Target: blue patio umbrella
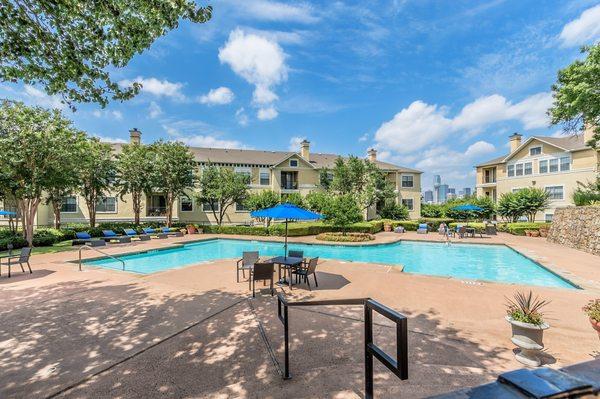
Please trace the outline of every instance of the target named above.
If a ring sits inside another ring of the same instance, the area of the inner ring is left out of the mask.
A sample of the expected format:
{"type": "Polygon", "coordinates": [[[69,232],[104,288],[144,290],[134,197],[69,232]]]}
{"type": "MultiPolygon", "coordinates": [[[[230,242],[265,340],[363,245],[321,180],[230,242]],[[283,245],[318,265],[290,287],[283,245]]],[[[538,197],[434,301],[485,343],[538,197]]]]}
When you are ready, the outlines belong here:
{"type": "Polygon", "coordinates": [[[258,218],[271,218],[281,220],[285,220],[285,242],[284,246],[285,252],[284,256],[287,256],[287,251],[288,243],[287,245],[288,233],[288,222],[291,220],[318,220],[324,218],[321,214],[307,210],[290,203],[283,203],[271,208],[263,209],[251,212],[251,217],[258,218]]]}
{"type": "MultiPolygon", "coordinates": [[[[459,211],[474,212],[483,211],[483,208],[480,207],[472,204],[465,204],[450,208],[453,210],[459,211]]],[[[468,226],[468,216],[466,220],[468,226]]]]}
{"type": "Polygon", "coordinates": [[[0,210],[0,216],[16,216],[16,212],[7,211],[3,210],[0,210]]]}

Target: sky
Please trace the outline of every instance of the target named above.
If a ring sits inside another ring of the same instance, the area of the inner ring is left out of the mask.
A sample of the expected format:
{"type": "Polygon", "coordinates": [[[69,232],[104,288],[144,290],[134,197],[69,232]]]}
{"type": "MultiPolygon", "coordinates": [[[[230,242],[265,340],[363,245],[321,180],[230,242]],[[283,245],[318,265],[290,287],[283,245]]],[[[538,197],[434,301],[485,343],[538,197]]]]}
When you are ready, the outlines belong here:
{"type": "Polygon", "coordinates": [[[509,135],[514,132],[528,135],[561,135],[561,127],[550,126],[546,112],[552,103],[551,86],[559,69],[582,57],[580,47],[600,40],[600,1],[489,0],[485,1],[446,0],[332,1],[216,0],[197,4],[214,6],[213,18],[206,24],[193,24],[183,21],[178,28],[157,40],[145,53],[136,56],[126,67],[112,70],[112,77],[123,85],[136,81],[144,84],[140,95],[126,102],[114,102],[104,109],[92,104],[78,105],[76,113],[65,107],[57,96],[48,96],[41,87],[0,83],[0,97],[15,99],[31,104],[60,108],[80,128],[107,141],[127,142],[130,128],[140,129],[144,143],[159,139],[178,140],[193,146],[299,151],[299,143],[304,139],[311,141],[311,151],[363,156],[370,147],[378,149],[378,159],[423,171],[423,189],[431,188],[433,175],[440,174],[444,182],[456,188],[475,187],[475,164],[507,153],[509,135]]]}

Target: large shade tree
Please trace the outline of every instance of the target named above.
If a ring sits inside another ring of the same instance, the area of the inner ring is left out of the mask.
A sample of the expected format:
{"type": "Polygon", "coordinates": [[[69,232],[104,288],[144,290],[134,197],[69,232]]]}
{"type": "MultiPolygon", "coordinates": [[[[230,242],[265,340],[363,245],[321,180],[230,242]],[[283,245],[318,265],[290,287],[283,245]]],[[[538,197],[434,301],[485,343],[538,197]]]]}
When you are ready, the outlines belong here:
{"type": "Polygon", "coordinates": [[[557,81],[552,87],[554,102],[552,107],[549,111],[553,124],[563,124],[566,131],[573,133],[581,131],[589,126],[594,129],[593,137],[587,144],[595,148],[600,148],[600,43],[593,46],[583,47],[582,52],[588,55],[585,59],[577,60],[567,67],[559,71],[557,81]]]}
{"type": "Polygon", "coordinates": [[[201,24],[211,19],[212,7],[200,7],[192,0],[112,0],[101,1],[79,0],[60,0],[56,1],[36,0],[3,0],[0,7],[0,80],[42,85],[48,94],[59,94],[67,103],[78,102],[95,102],[104,107],[110,99],[123,100],[131,98],[140,90],[140,84],[134,84],[122,86],[112,78],[110,73],[127,65],[132,58],[150,47],[155,40],[178,26],[180,20],[184,19],[201,24]]]}
{"type": "Polygon", "coordinates": [[[5,196],[15,201],[21,213],[24,236],[30,247],[33,242],[33,229],[39,204],[43,201],[44,195],[63,182],[64,168],[73,165],[73,158],[81,153],[79,147],[85,140],[57,110],[50,111],[39,107],[29,107],[19,102],[4,101],[0,106],[0,175],[0,188],[5,196]]]}
{"type": "Polygon", "coordinates": [[[186,195],[187,190],[192,189],[196,180],[195,171],[196,166],[193,155],[187,146],[180,142],[171,142],[160,140],[150,146],[150,150],[154,156],[152,164],[152,173],[151,177],[152,181],[153,189],[164,194],[166,205],[166,222],[168,227],[171,227],[173,219],[173,206],[177,198],[186,195]]]}
{"type": "Polygon", "coordinates": [[[121,152],[117,155],[116,164],[116,187],[122,200],[124,201],[124,197],[129,194],[131,195],[132,205],[134,216],[134,223],[139,226],[142,207],[142,200],[144,195],[150,194],[152,187],[152,180],[150,177],[153,166],[153,153],[150,147],[142,144],[135,143],[123,145],[121,152]]]}

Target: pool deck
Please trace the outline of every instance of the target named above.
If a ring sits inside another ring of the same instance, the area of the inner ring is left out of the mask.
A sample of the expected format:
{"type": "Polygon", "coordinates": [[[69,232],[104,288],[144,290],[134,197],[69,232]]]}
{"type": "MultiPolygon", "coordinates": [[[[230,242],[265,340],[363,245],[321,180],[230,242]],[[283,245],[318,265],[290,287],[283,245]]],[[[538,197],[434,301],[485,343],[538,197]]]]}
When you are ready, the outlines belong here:
{"type": "MultiPolygon", "coordinates": [[[[8,280],[5,271],[0,278],[0,397],[138,397],[279,398],[362,397],[362,328],[360,309],[349,307],[291,309],[292,352],[291,356],[292,380],[282,382],[270,357],[261,330],[282,362],[282,327],[276,316],[275,300],[268,295],[249,299],[247,282],[236,283],[233,262],[223,260],[145,275],[88,267],[79,273],[76,263],[77,251],[32,256],[33,275],[16,273],[8,280]]],[[[376,397],[423,397],[493,380],[499,372],[522,367],[514,359],[509,326],[503,318],[505,297],[531,287],[402,273],[397,267],[325,259],[318,267],[319,288],[309,292],[304,285],[281,289],[292,299],[319,299],[371,297],[409,316],[409,381],[400,381],[380,367],[376,367],[376,397]]],[[[600,357],[600,342],[580,308],[590,299],[600,296],[600,257],[533,238],[502,234],[489,238],[452,239],[469,243],[506,244],[583,287],[582,291],[534,286],[534,292],[552,301],[546,312],[551,328],[545,333],[545,359],[551,368],[600,357]]],[[[107,247],[101,249],[113,255],[168,247],[176,243],[216,237],[258,239],[254,237],[200,235],[107,247]]],[[[443,241],[438,234],[409,234],[379,233],[374,243],[392,242],[399,239],[443,241]]],[[[388,349],[396,332],[384,320],[377,320],[376,341],[388,349]]],[[[290,242],[322,243],[311,237],[291,238],[290,242]]],[[[83,252],[85,258],[100,256],[92,251],[83,252]]]]}

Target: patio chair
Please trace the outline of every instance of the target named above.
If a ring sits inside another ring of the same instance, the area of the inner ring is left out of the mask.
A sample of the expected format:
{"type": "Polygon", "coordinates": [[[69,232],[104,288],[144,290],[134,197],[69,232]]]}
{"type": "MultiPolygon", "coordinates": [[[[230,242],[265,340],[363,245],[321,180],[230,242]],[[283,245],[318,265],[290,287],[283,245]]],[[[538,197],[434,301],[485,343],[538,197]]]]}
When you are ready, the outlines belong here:
{"type": "Polygon", "coordinates": [[[239,283],[239,272],[241,269],[244,279],[245,277],[245,271],[248,270],[251,278],[252,270],[255,264],[259,259],[259,251],[251,251],[242,253],[242,258],[237,261],[236,268],[237,282],[239,283]]]}
{"type": "Polygon", "coordinates": [[[164,239],[168,238],[168,235],[164,233],[156,232],[155,229],[147,227],[142,229],[143,230],[143,234],[146,235],[150,236],[152,238],[164,239]]]}
{"type": "Polygon", "coordinates": [[[104,236],[103,239],[109,243],[115,241],[119,243],[130,243],[131,241],[131,237],[116,234],[113,230],[102,230],[104,236]]]}
{"type": "Polygon", "coordinates": [[[466,234],[466,226],[457,226],[456,231],[460,238],[465,238],[466,234]]]}
{"type": "Polygon", "coordinates": [[[253,299],[255,296],[255,281],[260,280],[266,282],[268,279],[270,282],[270,288],[271,296],[275,295],[274,294],[274,263],[254,263],[253,269],[251,273],[250,279],[253,299]]]}
{"type": "Polygon", "coordinates": [[[427,234],[428,232],[428,225],[425,223],[421,223],[418,228],[417,231],[418,234],[427,234]]]}
{"type": "Polygon", "coordinates": [[[288,252],[288,256],[291,257],[295,257],[302,258],[304,257],[303,252],[304,251],[294,250],[289,250],[288,252]]]}
{"type": "MultiPolygon", "coordinates": [[[[31,253],[32,247],[23,247],[19,255],[11,256],[7,257],[8,273],[8,277],[11,278],[11,266],[16,263],[18,263],[22,270],[25,274],[25,270],[23,266],[23,263],[27,264],[30,274],[32,274],[32,270],[30,265],[29,260],[31,253]]],[[[1,274],[1,269],[0,272],[1,274]]]]}
{"type": "Polygon", "coordinates": [[[311,289],[310,283],[308,278],[311,274],[314,279],[316,287],[318,287],[318,284],[316,276],[316,268],[319,258],[315,257],[308,260],[306,267],[300,267],[292,271],[292,275],[296,275],[296,280],[298,283],[298,279],[304,279],[304,282],[306,282],[310,291],[311,289]]]}
{"type": "Polygon", "coordinates": [[[81,245],[87,245],[92,247],[101,246],[105,246],[106,242],[102,239],[93,239],[89,233],[87,232],[78,232],[76,233],[76,237],[77,238],[72,241],[72,246],[81,245]]]}
{"type": "Polygon", "coordinates": [[[180,231],[179,230],[175,231],[171,231],[171,229],[167,227],[163,227],[162,230],[163,233],[168,235],[169,236],[179,237],[183,237],[183,233],[180,231]]]}
{"type": "Polygon", "coordinates": [[[152,238],[148,235],[144,234],[137,234],[139,233],[135,230],[130,228],[125,228],[124,231],[126,235],[132,238],[137,238],[141,241],[147,241],[151,239],[152,238]]]}

